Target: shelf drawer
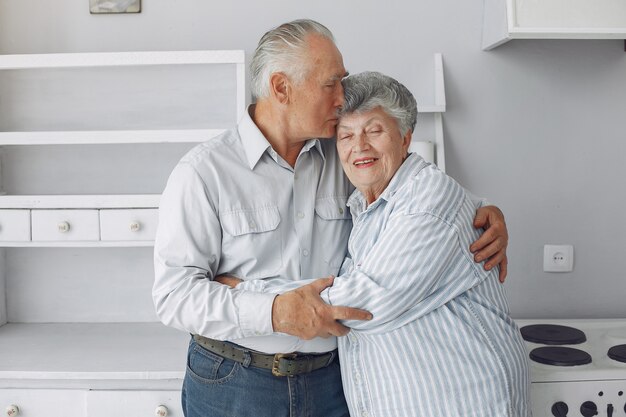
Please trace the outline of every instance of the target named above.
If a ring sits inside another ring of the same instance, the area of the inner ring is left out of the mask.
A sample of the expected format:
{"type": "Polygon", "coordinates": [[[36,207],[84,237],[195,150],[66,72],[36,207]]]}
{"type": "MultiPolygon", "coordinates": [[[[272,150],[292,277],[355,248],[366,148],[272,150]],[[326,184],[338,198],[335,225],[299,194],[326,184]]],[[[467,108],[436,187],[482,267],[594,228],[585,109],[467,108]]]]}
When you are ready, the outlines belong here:
{"type": "Polygon", "coordinates": [[[183,417],[182,406],[181,407],[180,391],[138,391],[92,390],[87,395],[87,417],[106,417],[115,416],[152,417],[156,415],[171,417],[183,417]],[[160,414],[156,414],[159,407],[160,414]]]}
{"type": "Polygon", "coordinates": [[[0,241],[29,241],[31,232],[30,221],[30,210],[8,209],[0,210],[0,241]]]}
{"type": "Polygon", "coordinates": [[[32,222],[32,241],[98,241],[100,236],[98,210],[32,210],[31,214],[32,222]]]}
{"type": "Polygon", "coordinates": [[[101,241],[149,241],[154,240],[158,221],[158,209],[112,209],[100,210],[100,219],[101,241]]]}
{"type": "Polygon", "coordinates": [[[16,417],[25,416],[66,417],[80,417],[85,415],[86,399],[86,391],[80,390],[29,389],[0,389],[0,412],[6,412],[5,409],[11,405],[17,406],[19,412],[16,417]]]}

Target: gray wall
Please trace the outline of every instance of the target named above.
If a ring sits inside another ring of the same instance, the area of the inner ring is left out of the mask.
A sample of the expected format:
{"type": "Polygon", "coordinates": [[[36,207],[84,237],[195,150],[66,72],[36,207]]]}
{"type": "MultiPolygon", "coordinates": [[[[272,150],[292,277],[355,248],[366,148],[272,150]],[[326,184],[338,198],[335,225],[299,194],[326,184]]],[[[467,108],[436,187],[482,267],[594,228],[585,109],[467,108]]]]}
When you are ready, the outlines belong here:
{"type": "Polygon", "coordinates": [[[88,0],[0,0],[0,54],[25,53],[213,49],[245,49],[248,59],[263,31],[290,18],[309,17],[323,22],[335,33],[349,71],[378,70],[397,77],[416,93],[419,101],[432,102],[432,53],[443,52],[448,106],[444,119],[448,172],[476,194],[487,197],[505,211],[511,236],[509,274],[506,285],[514,317],[626,317],[626,277],[626,222],[621,214],[626,204],[626,168],[622,162],[626,153],[626,55],[623,41],[513,41],[489,52],[481,51],[482,0],[455,1],[451,0],[409,2],[360,0],[321,0],[305,3],[285,0],[208,2],[187,0],[144,1],[141,15],[89,15],[88,0]],[[573,273],[549,274],[541,272],[544,243],[566,243],[575,245],[575,268],[573,273]]]}

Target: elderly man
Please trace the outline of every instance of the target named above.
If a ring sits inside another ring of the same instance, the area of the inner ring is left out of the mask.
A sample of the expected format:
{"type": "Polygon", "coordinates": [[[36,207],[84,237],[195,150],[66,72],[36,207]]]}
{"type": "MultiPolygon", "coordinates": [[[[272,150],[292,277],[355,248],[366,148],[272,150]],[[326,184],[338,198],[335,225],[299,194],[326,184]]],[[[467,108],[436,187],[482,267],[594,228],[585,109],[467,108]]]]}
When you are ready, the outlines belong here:
{"type": "MultiPolygon", "coordinates": [[[[257,100],[236,128],[192,149],[174,168],[160,202],[160,221],[155,244],[155,280],[153,296],[158,316],[166,324],[191,332],[182,400],[186,416],[348,416],[336,353],[336,337],[349,332],[338,320],[367,320],[372,317],[367,311],[325,304],[318,294],[333,282],[326,278],[278,296],[228,288],[215,280],[228,275],[245,280],[278,278],[296,280],[337,274],[345,255],[352,220],[346,204],[353,188],[344,175],[332,140],[318,140],[333,137],[343,99],[342,79],[347,73],[331,33],[319,23],[307,20],[286,23],[262,36],[251,64],[252,90],[257,100]]],[[[503,278],[506,273],[506,228],[500,211],[494,207],[484,207],[477,214],[476,224],[488,229],[473,246],[478,261],[489,258],[487,269],[500,264],[503,278]]]]}

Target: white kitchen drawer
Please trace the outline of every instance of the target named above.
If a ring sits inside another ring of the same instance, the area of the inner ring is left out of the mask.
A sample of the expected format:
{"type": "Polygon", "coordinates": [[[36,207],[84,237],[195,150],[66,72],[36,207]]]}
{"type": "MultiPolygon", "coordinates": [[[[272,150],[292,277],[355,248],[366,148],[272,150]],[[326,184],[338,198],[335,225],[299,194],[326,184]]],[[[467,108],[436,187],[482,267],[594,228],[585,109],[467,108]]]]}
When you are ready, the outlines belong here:
{"type": "Polygon", "coordinates": [[[158,209],[100,209],[100,219],[101,241],[147,241],[154,240],[158,221],[158,209]]]}
{"type": "Polygon", "coordinates": [[[98,241],[100,237],[99,225],[98,210],[84,210],[32,210],[31,214],[32,222],[32,241],[98,241]]]}
{"type": "Polygon", "coordinates": [[[183,417],[181,402],[180,398],[181,394],[180,391],[116,391],[94,390],[87,393],[87,417],[105,417],[118,416],[151,417],[157,416],[162,417],[183,417]],[[157,414],[158,407],[161,414],[157,414]]]}
{"type": "Polygon", "coordinates": [[[82,390],[27,389],[0,389],[0,416],[4,417],[8,415],[7,408],[12,405],[16,406],[19,410],[18,414],[10,416],[25,417],[85,417],[86,399],[86,391],[82,390]]]}
{"type": "Polygon", "coordinates": [[[0,211],[0,241],[29,241],[31,232],[30,221],[30,210],[16,209],[4,209],[0,211]]]}

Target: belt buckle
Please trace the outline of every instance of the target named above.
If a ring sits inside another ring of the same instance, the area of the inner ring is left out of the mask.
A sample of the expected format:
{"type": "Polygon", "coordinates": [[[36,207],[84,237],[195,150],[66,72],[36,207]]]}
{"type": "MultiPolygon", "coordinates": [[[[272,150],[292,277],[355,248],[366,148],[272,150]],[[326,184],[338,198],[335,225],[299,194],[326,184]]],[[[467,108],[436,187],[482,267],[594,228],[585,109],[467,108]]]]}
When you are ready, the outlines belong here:
{"type": "Polygon", "coordinates": [[[272,374],[275,376],[280,377],[289,376],[289,374],[287,373],[282,372],[279,368],[280,360],[283,359],[291,360],[296,358],[298,354],[294,353],[278,353],[274,355],[274,356],[272,368],[272,374]]]}

